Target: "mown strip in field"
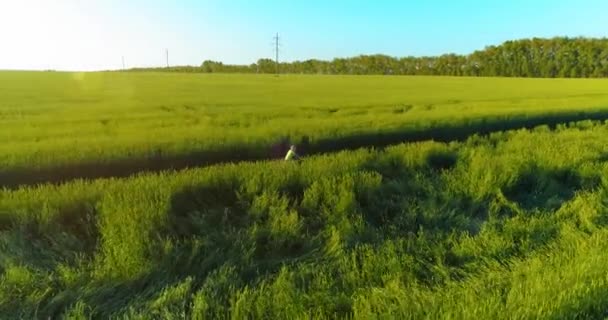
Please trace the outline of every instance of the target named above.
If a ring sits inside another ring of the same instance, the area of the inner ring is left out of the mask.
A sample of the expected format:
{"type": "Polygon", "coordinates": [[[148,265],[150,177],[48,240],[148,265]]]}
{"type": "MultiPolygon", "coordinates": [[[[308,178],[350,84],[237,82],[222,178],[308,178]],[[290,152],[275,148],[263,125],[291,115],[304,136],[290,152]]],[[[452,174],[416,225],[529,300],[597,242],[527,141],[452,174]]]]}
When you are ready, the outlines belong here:
{"type": "MultiPolygon", "coordinates": [[[[269,160],[281,158],[288,146],[287,140],[275,145],[263,145],[251,144],[206,151],[194,151],[173,155],[158,154],[126,159],[85,162],[39,168],[4,169],[0,174],[0,187],[8,188],[45,183],[60,183],[77,179],[92,179],[114,177],[125,177],[144,172],[156,172],[166,170],[179,170],[187,168],[232,162],[269,160]]],[[[429,127],[402,129],[397,129],[346,135],[341,137],[323,138],[310,142],[305,135],[298,143],[302,155],[311,155],[367,147],[382,147],[403,142],[410,142],[427,140],[444,141],[456,141],[465,139],[473,135],[483,135],[499,131],[523,128],[531,128],[543,125],[554,127],[560,124],[585,120],[608,120],[608,110],[596,110],[594,111],[566,111],[534,115],[520,114],[467,119],[457,122],[439,122],[429,127]]]]}

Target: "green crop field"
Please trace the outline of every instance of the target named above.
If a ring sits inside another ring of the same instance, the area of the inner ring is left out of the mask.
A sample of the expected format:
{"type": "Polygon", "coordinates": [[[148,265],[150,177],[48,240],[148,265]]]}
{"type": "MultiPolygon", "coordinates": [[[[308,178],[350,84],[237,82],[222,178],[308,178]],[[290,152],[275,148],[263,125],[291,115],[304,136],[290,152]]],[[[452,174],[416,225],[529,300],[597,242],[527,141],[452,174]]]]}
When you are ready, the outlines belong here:
{"type": "Polygon", "coordinates": [[[8,187],[83,177],[92,178],[130,175],[141,171],[189,167],[203,164],[242,160],[260,160],[280,157],[274,146],[284,143],[297,143],[308,154],[426,139],[451,140],[478,133],[587,119],[608,119],[608,79],[538,79],[354,76],[197,75],[152,73],[72,73],[0,72],[0,183],[8,187]]]}
{"type": "Polygon", "coordinates": [[[198,75],[151,73],[65,73],[1,72],[0,77],[0,249],[0,319],[259,319],[357,318],[362,319],[475,319],[600,318],[608,315],[608,192],[608,80],[353,76],[198,75]],[[282,142],[300,144],[305,158],[298,162],[274,161],[283,155],[282,142]]]}

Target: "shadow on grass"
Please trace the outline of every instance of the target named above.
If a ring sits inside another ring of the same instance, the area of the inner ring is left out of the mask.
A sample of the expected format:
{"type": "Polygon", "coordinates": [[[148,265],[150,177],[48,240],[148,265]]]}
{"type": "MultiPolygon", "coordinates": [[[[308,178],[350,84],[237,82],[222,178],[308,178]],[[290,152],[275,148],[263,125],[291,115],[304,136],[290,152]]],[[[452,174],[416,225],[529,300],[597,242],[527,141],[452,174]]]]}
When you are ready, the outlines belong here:
{"type": "MultiPolygon", "coordinates": [[[[45,183],[61,183],[77,179],[92,179],[114,177],[125,177],[144,172],[156,172],[166,170],[177,170],[223,163],[246,161],[281,159],[284,155],[288,145],[286,137],[282,137],[275,145],[254,145],[230,146],[220,150],[197,151],[179,155],[164,155],[160,151],[142,158],[134,158],[111,161],[67,164],[60,166],[37,169],[10,169],[0,170],[0,187],[12,189],[24,186],[45,183]]],[[[421,128],[405,128],[386,131],[355,134],[343,137],[336,137],[311,141],[307,136],[291,142],[301,145],[300,154],[311,155],[365,147],[383,147],[404,142],[411,142],[428,140],[445,141],[453,141],[464,140],[473,135],[483,135],[499,131],[524,128],[531,128],[541,125],[552,127],[563,123],[586,120],[608,120],[608,111],[593,111],[589,112],[567,112],[534,116],[514,115],[493,118],[475,119],[455,124],[443,123],[421,128]]]]}
{"type": "Polygon", "coordinates": [[[179,250],[175,252],[188,252],[187,256],[181,255],[173,260],[182,261],[174,266],[181,271],[190,270],[197,270],[208,261],[210,252],[216,252],[216,264],[221,265],[228,262],[245,266],[242,270],[276,270],[280,264],[291,259],[298,259],[307,254],[312,248],[312,244],[303,243],[304,239],[297,235],[289,237],[283,237],[272,233],[267,210],[271,208],[261,210],[252,208],[251,199],[241,199],[237,194],[234,187],[223,190],[213,187],[207,187],[200,186],[186,188],[174,194],[170,201],[167,229],[162,232],[164,237],[175,239],[189,250],[179,250]],[[199,247],[187,243],[194,237],[201,241],[199,247]]]}
{"type": "Polygon", "coordinates": [[[572,199],[577,191],[597,187],[601,182],[599,177],[583,177],[574,168],[564,168],[558,169],[533,166],[521,172],[519,176],[513,184],[505,189],[504,194],[510,200],[516,203],[522,208],[526,210],[556,210],[564,203],[572,199]]]}
{"type": "Polygon", "coordinates": [[[97,220],[97,212],[94,206],[87,202],[77,202],[63,208],[55,215],[43,223],[35,220],[23,220],[6,215],[0,223],[2,227],[0,231],[0,248],[5,248],[0,254],[6,261],[0,261],[0,267],[5,263],[15,263],[37,269],[50,270],[56,268],[59,261],[66,263],[72,263],[81,258],[91,258],[94,254],[100,239],[97,220]]]}
{"type": "Polygon", "coordinates": [[[428,153],[426,161],[428,166],[434,169],[439,170],[444,170],[453,168],[456,164],[458,159],[458,153],[454,151],[450,150],[435,150],[428,153]]]}

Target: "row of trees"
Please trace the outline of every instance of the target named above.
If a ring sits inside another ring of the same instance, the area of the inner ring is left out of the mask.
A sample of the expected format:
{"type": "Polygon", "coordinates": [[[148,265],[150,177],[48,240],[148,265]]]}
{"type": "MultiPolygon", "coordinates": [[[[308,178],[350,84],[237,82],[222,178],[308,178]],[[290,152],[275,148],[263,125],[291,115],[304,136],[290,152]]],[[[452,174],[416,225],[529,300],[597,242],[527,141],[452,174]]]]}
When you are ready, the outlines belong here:
{"type": "MultiPolygon", "coordinates": [[[[490,46],[468,55],[447,54],[439,56],[397,58],[384,55],[363,55],[350,58],[337,58],[331,61],[311,60],[280,63],[279,67],[280,73],[313,74],[341,74],[428,75],[473,76],[538,77],[608,77],[608,39],[558,37],[549,39],[538,38],[508,41],[498,46],[490,46]]],[[[169,71],[216,73],[275,73],[277,69],[274,61],[270,59],[261,59],[250,65],[227,65],[220,62],[206,61],[199,67],[172,67],[169,71]]]]}

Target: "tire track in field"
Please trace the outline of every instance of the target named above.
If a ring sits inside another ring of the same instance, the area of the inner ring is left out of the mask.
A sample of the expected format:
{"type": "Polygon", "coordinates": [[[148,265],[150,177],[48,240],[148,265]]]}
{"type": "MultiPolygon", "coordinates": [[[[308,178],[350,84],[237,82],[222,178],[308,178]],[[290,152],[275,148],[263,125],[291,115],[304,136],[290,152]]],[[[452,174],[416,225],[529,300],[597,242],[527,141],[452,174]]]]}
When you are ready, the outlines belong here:
{"type": "MultiPolygon", "coordinates": [[[[271,146],[268,146],[268,152],[260,152],[259,148],[245,147],[238,150],[231,150],[204,152],[196,152],[173,156],[160,155],[143,158],[134,158],[125,160],[83,163],[37,169],[25,169],[0,171],[0,188],[10,189],[47,183],[58,184],[80,179],[90,180],[102,178],[121,178],[143,173],[158,172],[168,170],[181,170],[189,168],[236,162],[270,160],[282,157],[283,153],[272,155],[271,146]]],[[[476,119],[465,125],[443,125],[430,128],[370,133],[320,140],[298,147],[306,155],[322,154],[367,147],[381,148],[399,143],[432,140],[444,142],[461,141],[473,135],[485,135],[495,132],[517,129],[530,128],[543,125],[553,128],[559,124],[585,120],[608,120],[608,109],[584,112],[565,112],[533,116],[521,115],[508,115],[491,119],[485,118],[476,119]]]]}

